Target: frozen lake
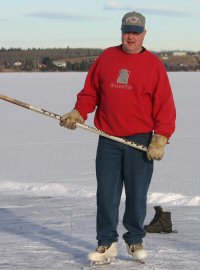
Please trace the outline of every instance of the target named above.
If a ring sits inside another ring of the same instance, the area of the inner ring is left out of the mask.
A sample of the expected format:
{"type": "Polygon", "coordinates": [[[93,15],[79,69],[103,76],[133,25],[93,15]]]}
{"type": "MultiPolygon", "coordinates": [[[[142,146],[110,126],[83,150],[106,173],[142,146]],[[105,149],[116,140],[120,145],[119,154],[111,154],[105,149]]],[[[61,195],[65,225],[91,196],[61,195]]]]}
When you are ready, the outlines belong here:
{"type": "MultiPolygon", "coordinates": [[[[0,139],[0,237],[1,241],[0,252],[0,269],[32,269],[86,269],[88,265],[87,258],[87,253],[95,247],[95,200],[96,186],[94,162],[98,136],[82,130],[70,131],[60,127],[57,121],[0,100],[0,124],[1,128],[0,139]]],[[[200,107],[200,73],[169,73],[177,108],[177,130],[166,149],[165,158],[160,162],[155,162],[155,170],[149,193],[147,223],[154,216],[153,206],[159,204],[172,212],[174,228],[179,230],[178,234],[162,235],[146,235],[145,244],[150,252],[150,256],[146,265],[135,265],[126,254],[124,243],[120,240],[120,254],[118,262],[103,269],[200,269],[200,235],[199,231],[200,221],[199,207],[200,203],[200,142],[200,127],[199,123],[200,107]]],[[[83,86],[86,73],[0,73],[1,93],[62,115],[72,109],[78,93],[83,86]]],[[[118,233],[122,234],[123,228],[120,222],[118,233]]],[[[87,123],[93,125],[92,114],[87,123]]],[[[123,212],[124,197],[121,206],[123,212]]]]}

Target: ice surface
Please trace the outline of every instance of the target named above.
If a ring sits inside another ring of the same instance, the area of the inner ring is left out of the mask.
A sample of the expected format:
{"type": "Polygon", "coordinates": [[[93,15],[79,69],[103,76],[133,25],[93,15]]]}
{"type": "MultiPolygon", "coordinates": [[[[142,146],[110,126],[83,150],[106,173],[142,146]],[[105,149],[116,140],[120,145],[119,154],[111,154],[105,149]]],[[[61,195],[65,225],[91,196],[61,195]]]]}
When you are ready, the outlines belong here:
{"type": "MultiPolygon", "coordinates": [[[[58,121],[5,102],[0,101],[0,239],[0,269],[18,269],[22,270],[37,269],[45,270],[56,269],[88,269],[87,253],[95,248],[95,214],[96,210],[95,201],[96,185],[94,161],[98,136],[83,130],[70,131],[60,127],[58,121]]],[[[147,234],[145,244],[150,254],[145,265],[139,265],[128,256],[121,235],[125,232],[121,222],[124,206],[124,194],[121,203],[119,229],[119,255],[117,262],[102,269],[148,269],[152,270],[183,269],[200,269],[200,213],[199,209],[200,203],[200,145],[199,141],[200,133],[199,117],[200,113],[200,73],[178,73],[169,73],[177,107],[177,130],[166,149],[165,158],[160,162],[155,162],[155,170],[148,198],[147,223],[151,220],[154,214],[153,206],[159,204],[165,209],[172,212],[173,227],[178,230],[178,234],[147,234]]],[[[1,93],[35,105],[61,115],[72,109],[75,101],[77,92],[83,87],[86,73],[0,73],[1,93]]],[[[92,114],[87,122],[92,125],[92,114]]]]}

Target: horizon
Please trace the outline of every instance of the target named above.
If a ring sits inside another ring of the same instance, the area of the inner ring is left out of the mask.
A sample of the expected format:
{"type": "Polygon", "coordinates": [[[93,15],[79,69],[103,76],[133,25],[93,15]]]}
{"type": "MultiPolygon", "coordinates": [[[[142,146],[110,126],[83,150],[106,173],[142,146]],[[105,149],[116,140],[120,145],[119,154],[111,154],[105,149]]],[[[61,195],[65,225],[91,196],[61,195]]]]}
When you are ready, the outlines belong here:
{"type": "MultiPolygon", "coordinates": [[[[82,49],[101,50],[105,50],[106,48],[88,47],[71,47],[67,46],[69,47],[29,47],[25,48],[21,47],[8,47],[10,48],[2,47],[0,48],[0,52],[5,49],[6,51],[13,50],[13,51],[16,50],[16,51],[19,50],[23,51],[30,50],[54,50],[70,49],[82,49]]],[[[190,50],[192,49],[185,50],[181,49],[177,49],[155,50],[150,50],[149,48],[150,51],[159,52],[159,53],[164,52],[190,52],[198,53],[200,52],[200,48],[199,50],[190,50]]]]}
{"type": "Polygon", "coordinates": [[[79,0],[70,1],[62,0],[42,0],[44,1],[36,0],[21,0],[17,1],[13,0],[0,0],[3,4],[1,7],[2,11],[0,17],[0,26],[1,38],[0,47],[6,48],[11,47],[27,49],[30,48],[94,48],[103,49],[121,44],[121,20],[124,14],[133,10],[140,12],[146,17],[146,24],[147,34],[145,38],[144,45],[147,49],[154,51],[199,51],[200,37],[196,30],[200,24],[200,1],[196,0],[182,0],[180,7],[179,1],[165,0],[137,0],[132,4],[133,1],[127,0],[87,0],[83,1],[79,0]]]}

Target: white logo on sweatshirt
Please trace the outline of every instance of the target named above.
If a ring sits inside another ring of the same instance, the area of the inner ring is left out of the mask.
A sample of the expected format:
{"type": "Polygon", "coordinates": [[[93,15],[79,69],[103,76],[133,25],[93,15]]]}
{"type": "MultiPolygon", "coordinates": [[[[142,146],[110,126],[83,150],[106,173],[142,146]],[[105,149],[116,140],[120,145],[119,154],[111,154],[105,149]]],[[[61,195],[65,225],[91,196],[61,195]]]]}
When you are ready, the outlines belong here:
{"type": "Polygon", "coordinates": [[[129,71],[126,69],[121,69],[119,72],[118,78],[117,79],[117,83],[126,84],[128,84],[129,77],[130,75],[130,71],[129,71]]]}

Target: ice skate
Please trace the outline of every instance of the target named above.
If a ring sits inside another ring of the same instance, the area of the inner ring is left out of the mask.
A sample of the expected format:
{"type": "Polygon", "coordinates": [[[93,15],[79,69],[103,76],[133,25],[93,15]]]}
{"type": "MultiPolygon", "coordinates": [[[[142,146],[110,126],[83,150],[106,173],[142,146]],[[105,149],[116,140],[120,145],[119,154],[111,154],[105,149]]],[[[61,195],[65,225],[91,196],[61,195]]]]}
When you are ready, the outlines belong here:
{"type": "Polygon", "coordinates": [[[148,253],[144,248],[142,244],[143,243],[132,244],[128,245],[130,244],[126,243],[127,250],[129,255],[131,255],[135,260],[139,261],[139,262],[144,264],[145,263],[145,259],[148,255],[148,253]]]}
{"type": "Polygon", "coordinates": [[[111,246],[98,246],[96,250],[96,251],[89,253],[88,257],[89,261],[90,259],[91,265],[99,265],[108,264],[114,261],[115,261],[115,257],[117,256],[117,242],[115,242],[110,245],[111,246]]]}

